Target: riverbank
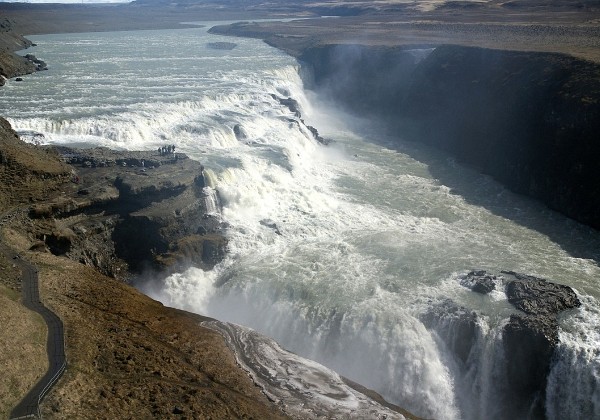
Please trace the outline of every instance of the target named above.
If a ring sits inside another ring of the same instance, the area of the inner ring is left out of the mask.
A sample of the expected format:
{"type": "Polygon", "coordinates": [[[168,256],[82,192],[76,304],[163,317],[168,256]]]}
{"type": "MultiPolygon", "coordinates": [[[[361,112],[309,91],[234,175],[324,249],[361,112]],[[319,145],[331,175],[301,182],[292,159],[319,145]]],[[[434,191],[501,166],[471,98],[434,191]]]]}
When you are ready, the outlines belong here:
{"type": "Polygon", "coordinates": [[[467,165],[494,178],[513,191],[539,200],[550,208],[591,227],[600,230],[600,219],[595,209],[600,205],[599,179],[595,163],[600,157],[600,147],[595,134],[600,128],[600,33],[597,27],[586,22],[539,23],[538,18],[523,16],[507,22],[413,22],[380,21],[376,28],[363,24],[361,34],[350,20],[337,19],[334,26],[315,20],[289,23],[241,23],[211,28],[211,33],[258,38],[298,58],[303,65],[306,84],[348,112],[375,120],[398,142],[409,141],[424,143],[442,150],[467,165]]]}
{"type": "MultiPolygon", "coordinates": [[[[4,120],[0,134],[0,184],[2,191],[1,211],[23,208],[2,231],[5,242],[23,258],[35,264],[39,271],[42,300],[64,321],[68,368],[56,391],[50,393],[43,407],[43,417],[52,418],[75,416],[79,418],[96,418],[101,412],[110,417],[122,417],[137,411],[142,416],[163,416],[199,412],[216,417],[249,416],[260,418],[278,418],[282,415],[259,391],[239,367],[220,334],[198,326],[205,318],[165,307],[122,282],[100,274],[94,265],[104,256],[92,245],[84,249],[88,252],[98,252],[96,260],[78,262],[52,253],[50,248],[36,232],[44,226],[54,233],[69,217],[38,213],[41,207],[57,210],[67,208],[55,204],[68,202],[70,194],[84,198],[80,193],[82,185],[74,183],[72,167],[62,162],[57,152],[22,143],[4,120]],[[29,208],[37,217],[29,218],[29,208]]],[[[3,383],[10,388],[0,391],[2,411],[7,413],[45,371],[44,334],[28,325],[35,321],[14,302],[21,290],[17,272],[11,278],[12,266],[8,260],[1,264],[7,280],[2,286],[2,299],[8,298],[11,305],[3,306],[2,317],[7,316],[11,325],[22,325],[17,329],[2,329],[3,354],[12,356],[7,362],[11,367],[3,383]],[[18,348],[34,347],[34,351],[21,356],[18,348]]],[[[96,224],[94,217],[70,216],[96,224]]],[[[70,201],[72,211],[84,204],[70,201]]],[[[44,238],[55,244],[51,237],[51,233],[44,238]]]]}
{"type": "MultiPolygon", "coordinates": [[[[102,366],[110,370],[109,373],[113,374],[115,373],[111,370],[120,363],[126,364],[136,376],[146,374],[146,365],[144,365],[144,372],[141,372],[135,369],[135,366],[139,365],[139,358],[144,358],[133,351],[132,346],[128,347],[126,352],[117,354],[119,357],[110,358],[112,353],[114,355],[116,350],[110,347],[108,353],[99,347],[97,352],[93,346],[90,348],[85,347],[85,352],[92,356],[88,361],[93,366],[102,366]],[[132,359],[134,363],[129,363],[132,359]],[[99,354],[103,357],[98,356],[99,354]]],[[[100,390],[91,387],[89,392],[86,396],[94,396],[96,391],[102,397],[108,396],[109,402],[101,402],[94,406],[100,409],[106,409],[111,404],[115,402],[120,406],[125,406],[129,409],[142,409],[134,405],[136,404],[130,400],[139,398],[148,403],[152,402],[141,393],[136,394],[134,391],[131,395],[122,395],[126,392],[131,392],[130,389],[135,388],[135,384],[130,383],[120,388],[109,382],[109,384],[112,388],[104,388],[100,390]],[[113,388],[118,390],[115,395],[111,395],[113,388]]],[[[121,313],[126,313],[126,319],[124,320],[119,319],[110,327],[118,328],[122,324],[126,324],[128,319],[133,319],[132,325],[122,329],[126,331],[119,330],[120,335],[124,340],[128,340],[134,334],[138,334],[139,331],[135,329],[142,324],[146,327],[145,322],[147,321],[139,322],[140,318],[133,314],[129,314],[126,310],[123,305],[103,306],[99,305],[108,312],[111,312],[114,308],[117,312],[116,314],[119,318],[121,313]]],[[[41,244],[38,240],[37,246],[43,250],[46,245],[50,249],[50,245],[56,249],[54,251],[61,252],[65,243],[69,243],[69,248],[73,248],[73,244],[78,241],[71,239],[76,237],[70,233],[67,229],[77,233],[81,226],[69,225],[66,228],[63,234],[57,235],[51,240],[51,244],[48,244],[44,241],[42,241],[45,245],[41,244]],[[54,246],[58,244],[60,246],[54,246]]],[[[81,307],[86,308],[96,305],[97,295],[91,288],[86,289],[84,288],[80,289],[77,284],[73,286],[69,285],[67,292],[73,291],[73,295],[68,298],[75,298],[81,301],[81,307]],[[87,295],[94,297],[92,300],[87,300],[87,295]]],[[[42,215],[46,214],[54,217],[54,208],[60,209],[65,207],[67,214],[71,211],[69,205],[65,206],[61,205],[56,206],[50,205],[49,208],[49,212],[46,212],[47,208],[42,207],[38,207],[39,212],[35,212],[42,215]]],[[[77,198],[82,199],[86,196],[91,196],[91,191],[87,188],[81,188],[81,195],[77,189],[77,198]]],[[[141,172],[141,166],[138,158],[138,163],[136,163],[134,167],[128,167],[133,173],[139,175],[138,172],[141,172]]],[[[71,401],[66,405],[59,402],[57,406],[60,414],[61,411],[68,411],[71,401]]],[[[85,309],[80,309],[82,310],[75,311],[78,316],[73,318],[73,322],[77,322],[78,318],[85,316],[85,309]]],[[[107,337],[100,337],[95,342],[96,346],[102,346],[102,340],[107,337]]],[[[125,294],[125,292],[117,287],[113,287],[118,295],[125,294]]],[[[173,412],[175,411],[179,412],[185,409],[180,406],[173,407],[173,412]]],[[[122,341],[119,337],[116,341],[120,345],[128,346],[128,344],[122,341]]],[[[81,399],[74,399],[72,402],[75,405],[84,400],[83,396],[81,399]]],[[[82,382],[85,380],[85,376],[80,377],[74,377],[77,381],[82,382]]],[[[68,273],[58,270],[57,278],[68,273]]],[[[160,411],[155,416],[161,415],[162,416],[166,415],[163,408],[159,408],[164,411],[160,411]]],[[[130,376],[123,374],[124,381],[129,380],[130,376]]],[[[89,371],[91,376],[97,373],[91,368],[89,371]]],[[[70,392],[68,395],[64,395],[65,400],[74,394],[70,392]]],[[[158,311],[155,306],[150,306],[151,311],[158,311]]],[[[18,241],[18,236],[13,236],[14,242],[18,241]]],[[[111,415],[117,415],[121,412],[111,412],[111,415]]],[[[85,340],[81,340],[80,345],[85,345],[85,340]]],[[[58,287],[61,287],[65,284],[63,280],[58,287]]],[[[111,298],[108,294],[105,300],[111,300],[111,298]]],[[[160,335],[165,335],[169,333],[162,331],[160,335]]],[[[57,218],[61,218],[61,214],[56,214],[57,218]]],[[[50,235],[51,237],[53,229],[49,229],[50,235]]],[[[119,369],[119,370],[125,372],[127,368],[119,369]]],[[[33,244],[31,243],[26,243],[25,247],[33,244]]],[[[57,261],[64,262],[64,259],[58,259],[57,261]]],[[[160,362],[164,363],[166,359],[161,359],[160,362]]],[[[88,177],[84,175],[83,179],[86,180],[88,177]]],[[[74,184],[72,177],[69,181],[74,184]]],[[[104,289],[101,293],[107,293],[104,289]]],[[[188,396],[182,396],[183,400],[188,396]]],[[[113,181],[112,186],[116,188],[113,181]]],[[[86,230],[86,225],[82,227],[86,230]]],[[[112,283],[108,283],[112,288],[112,283]]],[[[80,323],[83,318],[79,318],[80,323]]],[[[167,386],[167,381],[163,386],[167,386]]],[[[93,411],[92,406],[89,411],[93,411]]],[[[84,169],[78,167],[78,170],[84,169]]],[[[175,343],[179,346],[182,346],[178,343],[175,343]]],[[[144,382],[142,386],[147,385],[144,382]]],[[[172,376],[167,379],[171,380],[172,376]]],[[[86,159],[81,162],[84,163],[86,159]]],[[[74,303],[72,307],[76,306],[74,303]]],[[[115,341],[111,339],[110,342],[115,341]]],[[[57,226],[61,228],[63,226],[57,226]]],[[[86,160],[91,162],[91,160],[86,160]]],[[[40,238],[35,238],[39,240],[40,238]]],[[[74,276],[75,271],[73,271],[74,276]]]]}

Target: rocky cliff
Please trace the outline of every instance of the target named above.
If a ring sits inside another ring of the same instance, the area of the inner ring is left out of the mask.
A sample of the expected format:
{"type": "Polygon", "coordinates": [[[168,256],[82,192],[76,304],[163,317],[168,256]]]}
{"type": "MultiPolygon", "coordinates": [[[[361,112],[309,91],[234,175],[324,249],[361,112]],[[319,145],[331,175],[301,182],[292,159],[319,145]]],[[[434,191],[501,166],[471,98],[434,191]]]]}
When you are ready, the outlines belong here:
{"type": "Polygon", "coordinates": [[[326,93],[349,111],[378,120],[399,139],[422,142],[446,151],[462,162],[492,176],[513,191],[541,200],[549,207],[585,224],[600,230],[600,173],[597,169],[600,153],[600,65],[565,55],[553,53],[505,51],[471,47],[444,45],[432,49],[426,46],[398,47],[350,45],[328,45],[305,49],[299,58],[311,72],[313,87],[326,93]]]}
{"type": "Polygon", "coordinates": [[[30,234],[38,238],[33,247],[47,250],[56,255],[62,255],[96,268],[104,274],[122,279],[130,273],[139,273],[148,270],[170,271],[192,263],[208,270],[224,256],[226,240],[220,233],[221,223],[219,215],[207,212],[206,201],[215,192],[205,187],[202,165],[181,153],[163,153],[156,151],[118,152],[103,148],[89,149],[74,149],[62,147],[54,150],[71,168],[71,181],[62,188],[62,194],[31,206],[30,213],[33,223],[30,234]]]}
{"type": "Polygon", "coordinates": [[[562,312],[578,308],[581,304],[574,290],[569,287],[540,278],[510,271],[503,271],[498,275],[481,270],[474,270],[460,277],[460,283],[476,293],[486,294],[495,289],[503,290],[507,299],[518,311],[514,312],[499,326],[502,334],[484,333],[481,318],[487,316],[459,305],[450,299],[433,304],[421,317],[427,328],[433,331],[445,344],[463,371],[480,369],[483,360],[494,365],[494,399],[499,402],[497,413],[489,413],[489,418],[513,418],[546,419],[545,407],[548,376],[555,361],[555,352],[559,345],[559,317],[562,312]],[[500,348],[501,357],[495,357],[481,349],[486,348],[500,348]]]}
{"type": "Polygon", "coordinates": [[[28,54],[24,57],[14,54],[14,51],[25,49],[33,45],[31,41],[28,40],[19,34],[13,31],[14,23],[10,20],[4,18],[0,18],[0,86],[4,85],[6,80],[15,77],[47,69],[46,63],[32,55],[28,54]]]}

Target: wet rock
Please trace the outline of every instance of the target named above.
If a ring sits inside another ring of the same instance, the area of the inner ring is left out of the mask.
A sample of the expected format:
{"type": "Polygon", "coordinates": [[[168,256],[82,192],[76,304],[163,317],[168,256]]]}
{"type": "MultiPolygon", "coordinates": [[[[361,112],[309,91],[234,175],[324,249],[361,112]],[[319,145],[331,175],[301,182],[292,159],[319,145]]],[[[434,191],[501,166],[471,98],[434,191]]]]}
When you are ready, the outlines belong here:
{"type": "MultiPolygon", "coordinates": [[[[328,145],[331,141],[331,140],[326,139],[321,136],[316,128],[312,126],[308,125],[305,124],[305,125],[310,132],[317,141],[324,145],[328,145]]],[[[305,120],[301,120],[303,124],[304,124],[304,121],[305,120]]]]}
{"type": "Polygon", "coordinates": [[[430,307],[421,317],[421,320],[428,329],[433,330],[441,337],[452,352],[461,362],[466,363],[474,345],[480,335],[480,328],[477,321],[478,317],[476,313],[468,309],[457,304],[451,300],[447,299],[430,307]]]}
{"type": "Polygon", "coordinates": [[[329,144],[331,141],[326,139],[321,136],[316,128],[305,123],[302,117],[300,110],[300,106],[298,102],[294,99],[290,97],[284,98],[278,96],[274,94],[270,95],[282,105],[287,107],[295,116],[300,121],[289,119],[287,121],[304,125],[311,133],[316,140],[325,145],[329,144]]]}
{"type": "Polygon", "coordinates": [[[35,65],[35,69],[36,71],[40,71],[47,70],[47,65],[44,61],[37,58],[32,54],[27,54],[23,57],[35,65]]]}
{"type": "Polygon", "coordinates": [[[289,97],[287,98],[283,98],[278,96],[274,94],[271,94],[272,98],[276,100],[282,105],[287,107],[296,117],[301,118],[300,106],[298,102],[294,99],[289,97]]]}
{"type": "Polygon", "coordinates": [[[518,309],[528,314],[543,315],[556,314],[564,310],[580,307],[581,303],[572,289],[567,286],[550,282],[544,279],[509,271],[502,272],[509,280],[506,286],[506,292],[508,300],[512,304],[518,309]]]}
{"type": "Polygon", "coordinates": [[[236,124],[233,128],[233,130],[237,140],[239,141],[244,140],[248,139],[246,138],[248,137],[246,132],[240,124],[236,124]]]}
{"type": "Polygon", "coordinates": [[[513,314],[503,330],[503,343],[507,366],[507,378],[509,386],[515,397],[506,414],[508,418],[520,413],[529,412],[531,418],[544,418],[545,389],[552,357],[559,340],[557,314],[565,310],[579,307],[581,303],[574,292],[570,287],[554,283],[541,278],[508,271],[502,272],[506,282],[506,292],[509,302],[527,315],[513,314]]]}
{"type": "Polygon", "coordinates": [[[506,361],[506,375],[509,388],[512,395],[511,404],[506,405],[506,418],[517,416],[523,413],[530,413],[529,418],[545,418],[544,413],[545,392],[548,375],[554,351],[558,342],[558,324],[555,317],[550,317],[542,315],[512,315],[508,323],[503,329],[503,344],[506,361]]]}
{"type": "Polygon", "coordinates": [[[495,289],[495,285],[494,280],[496,280],[496,276],[488,273],[483,270],[478,270],[476,271],[471,271],[464,277],[460,281],[461,285],[469,288],[473,291],[481,294],[485,294],[489,293],[495,289]]]}
{"type": "Polygon", "coordinates": [[[275,233],[279,235],[281,235],[281,233],[276,223],[269,219],[264,219],[259,222],[259,223],[264,226],[274,230],[275,233]]]}

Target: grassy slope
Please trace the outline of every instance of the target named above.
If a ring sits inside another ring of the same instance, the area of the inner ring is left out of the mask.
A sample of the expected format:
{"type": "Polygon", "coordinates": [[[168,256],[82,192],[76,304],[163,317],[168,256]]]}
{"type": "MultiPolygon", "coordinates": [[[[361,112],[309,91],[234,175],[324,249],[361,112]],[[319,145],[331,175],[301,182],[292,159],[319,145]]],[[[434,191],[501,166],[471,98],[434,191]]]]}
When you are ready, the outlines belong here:
{"type": "MultiPolygon", "coordinates": [[[[56,389],[46,398],[45,418],[89,418],[168,417],[178,410],[190,416],[194,413],[215,418],[245,417],[250,418],[280,418],[281,414],[258,390],[247,375],[239,368],[220,335],[199,326],[202,317],[165,307],[129,286],[101,275],[82,264],[46,253],[29,251],[30,246],[37,240],[28,233],[29,218],[24,216],[10,222],[10,229],[5,229],[2,240],[39,267],[41,298],[62,318],[65,325],[68,370],[56,389]]],[[[0,381],[0,418],[4,416],[45,371],[45,326],[37,316],[24,309],[19,303],[19,274],[6,259],[0,259],[3,283],[0,287],[0,322],[9,328],[0,329],[1,356],[0,363],[5,380],[0,381]]],[[[27,203],[47,200],[69,186],[69,169],[52,153],[41,148],[25,144],[18,139],[4,120],[0,120],[0,198],[0,211],[15,208],[27,208],[27,203]]]]}

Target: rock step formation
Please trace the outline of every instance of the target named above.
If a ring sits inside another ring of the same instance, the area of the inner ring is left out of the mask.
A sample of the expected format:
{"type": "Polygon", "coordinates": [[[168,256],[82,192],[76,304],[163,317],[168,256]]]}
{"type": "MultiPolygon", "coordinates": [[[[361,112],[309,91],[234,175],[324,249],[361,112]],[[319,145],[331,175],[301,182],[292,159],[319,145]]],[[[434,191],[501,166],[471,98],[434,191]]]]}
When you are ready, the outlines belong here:
{"type": "Polygon", "coordinates": [[[163,270],[174,270],[193,263],[207,270],[223,259],[227,242],[220,232],[223,225],[218,215],[208,214],[205,200],[207,195],[202,165],[180,153],[162,154],[156,151],[118,152],[102,148],[80,150],[62,147],[57,149],[60,154],[72,167],[71,182],[62,195],[52,201],[31,205],[30,216],[37,220],[35,234],[42,243],[33,244],[37,249],[46,247],[55,255],[64,255],[97,268],[103,273],[121,279],[130,271],[140,272],[146,269],[163,270]]]}
{"type": "MultiPolygon", "coordinates": [[[[581,303],[572,288],[540,278],[511,271],[502,271],[500,275],[489,273],[484,270],[474,270],[459,278],[460,283],[474,292],[487,294],[501,284],[508,300],[519,312],[512,313],[502,329],[501,344],[504,353],[503,360],[493,360],[494,364],[502,364],[506,386],[497,398],[504,400],[502,418],[521,418],[525,413],[532,419],[545,418],[545,395],[547,380],[555,350],[559,342],[559,328],[557,315],[566,310],[578,308],[581,303]]],[[[430,307],[421,318],[427,328],[436,332],[459,362],[466,366],[471,357],[478,356],[471,353],[477,348],[477,343],[484,334],[478,322],[480,315],[447,299],[430,307]]]]}

